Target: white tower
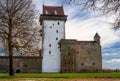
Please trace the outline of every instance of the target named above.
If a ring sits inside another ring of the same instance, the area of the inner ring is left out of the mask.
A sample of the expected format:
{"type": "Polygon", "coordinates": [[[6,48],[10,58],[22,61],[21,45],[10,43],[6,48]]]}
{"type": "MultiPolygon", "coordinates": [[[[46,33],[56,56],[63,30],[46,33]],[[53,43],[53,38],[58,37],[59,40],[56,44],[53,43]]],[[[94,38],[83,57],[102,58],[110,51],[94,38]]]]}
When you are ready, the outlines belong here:
{"type": "Polygon", "coordinates": [[[43,36],[42,49],[42,72],[60,72],[61,70],[61,58],[60,51],[59,42],[61,39],[65,39],[65,23],[67,19],[67,17],[68,16],[64,15],[63,7],[57,6],[43,6],[43,14],[40,15],[40,23],[42,27],[43,36]]]}

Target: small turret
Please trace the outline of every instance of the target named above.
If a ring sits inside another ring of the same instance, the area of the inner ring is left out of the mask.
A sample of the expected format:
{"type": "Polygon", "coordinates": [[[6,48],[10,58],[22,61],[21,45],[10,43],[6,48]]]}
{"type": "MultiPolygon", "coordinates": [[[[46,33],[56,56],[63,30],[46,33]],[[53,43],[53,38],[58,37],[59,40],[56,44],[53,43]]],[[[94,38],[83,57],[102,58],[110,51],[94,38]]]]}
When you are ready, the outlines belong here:
{"type": "Polygon", "coordinates": [[[94,41],[96,41],[99,45],[100,43],[100,37],[98,33],[96,33],[94,37],[94,41]]]}

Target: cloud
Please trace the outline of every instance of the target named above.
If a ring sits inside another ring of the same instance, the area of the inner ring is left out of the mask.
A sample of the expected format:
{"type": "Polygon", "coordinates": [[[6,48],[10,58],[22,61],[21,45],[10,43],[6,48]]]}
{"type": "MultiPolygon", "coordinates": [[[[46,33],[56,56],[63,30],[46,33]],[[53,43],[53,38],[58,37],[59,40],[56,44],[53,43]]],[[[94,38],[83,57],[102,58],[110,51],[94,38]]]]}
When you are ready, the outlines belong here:
{"type": "Polygon", "coordinates": [[[120,63],[120,59],[112,59],[108,61],[105,62],[108,63],[120,63]]]}
{"type": "Polygon", "coordinates": [[[112,56],[119,55],[116,53],[111,53],[113,54],[108,53],[104,53],[103,56],[112,56]]]}
{"type": "Polygon", "coordinates": [[[120,59],[112,59],[110,60],[103,60],[103,68],[108,68],[111,69],[109,68],[113,69],[120,68],[120,59]]]}
{"type": "Polygon", "coordinates": [[[66,38],[71,39],[86,40],[92,40],[96,32],[98,32],[100,34],[101,38],[101,43],[104,48],[109,47],[114,43],[119,41],[120,40],[117,36],[113,31],[114,30],[111,30],[109,25],[105,23],[100,21],[99,19],[94,17],[86,19],[87,20],[82,20],[82,16],[81,18],[76,18],[72,20],[72,19],[67,21],[66,26],[66,38]]]}

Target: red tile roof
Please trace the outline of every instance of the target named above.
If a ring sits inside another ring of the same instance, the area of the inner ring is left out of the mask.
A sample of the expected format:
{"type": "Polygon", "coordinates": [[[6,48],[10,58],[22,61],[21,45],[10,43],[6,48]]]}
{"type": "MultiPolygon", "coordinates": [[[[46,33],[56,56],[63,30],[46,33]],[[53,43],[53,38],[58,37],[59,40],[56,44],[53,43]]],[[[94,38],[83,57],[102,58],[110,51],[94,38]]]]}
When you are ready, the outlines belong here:
{"type": "Polygon", "coordinates": [[[64,15],[64,11],[62,6],[43,6],[43,15],[64,15]]]}

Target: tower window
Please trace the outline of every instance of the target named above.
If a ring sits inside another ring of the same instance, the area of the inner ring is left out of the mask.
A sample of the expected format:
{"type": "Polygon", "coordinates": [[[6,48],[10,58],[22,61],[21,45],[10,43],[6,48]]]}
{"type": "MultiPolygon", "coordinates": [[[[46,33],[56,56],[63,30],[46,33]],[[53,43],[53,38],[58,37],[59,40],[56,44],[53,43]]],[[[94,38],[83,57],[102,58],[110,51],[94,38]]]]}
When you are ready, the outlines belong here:
{"type": "Polygon", "coordinates": [[[59,21],[58,24],[59,25],[60,25],[59,21]]]}
{"type": "Polygon", "coordinates": [[[54,24],[53,25],[54,27],[54,24]]]}
{"type": "Polygon", "coordinates": [[[51,54],[51,51],[49,51],[49,54],[51,54]]]}
{"type": "Polygon", "coordinates": [[[45,10],[45,14],[48,14],[48,12],[49,11],[45,10]]]}
{"type": "Polygon", "coordinates": [[[49,27],[52,28],[52,26],[49,27]]]}
{"type": "Polygon", "coordinates": [[[58,33],[58,30],[56,30],[56,33],[58,33]]]}
{"type": "Polygon", "coordinates": [[[51,47],[51,44],[49,44],[49,47],[51,47]]]}
{"type": "Polygon", "coordinates": [[[57,11],[55,9],[54,14],[57,15],[57,11]]]}
{"type": "Polygon", "coordinates": [[[58,38],[55,39],[58,40],[58,38]]]}

